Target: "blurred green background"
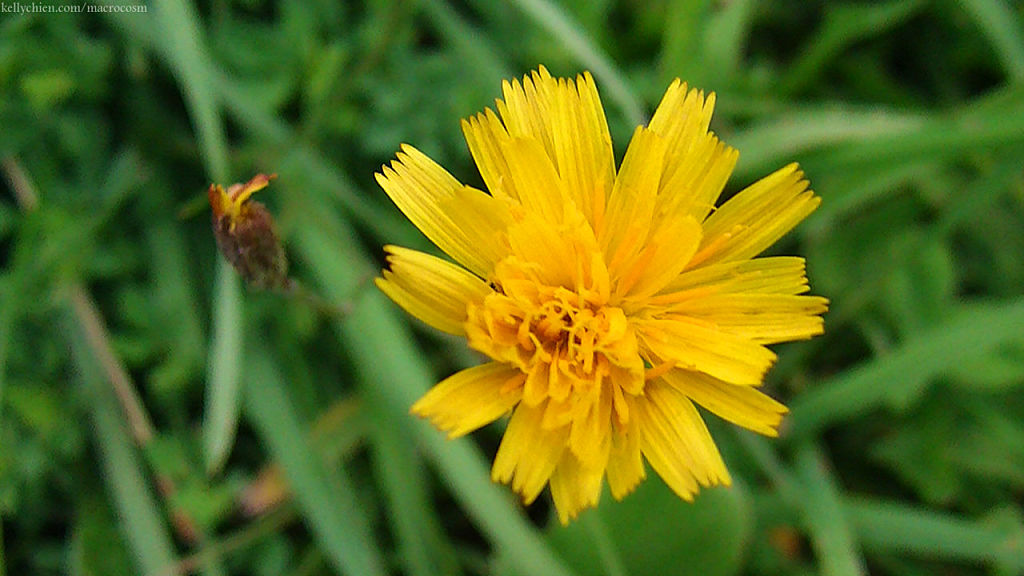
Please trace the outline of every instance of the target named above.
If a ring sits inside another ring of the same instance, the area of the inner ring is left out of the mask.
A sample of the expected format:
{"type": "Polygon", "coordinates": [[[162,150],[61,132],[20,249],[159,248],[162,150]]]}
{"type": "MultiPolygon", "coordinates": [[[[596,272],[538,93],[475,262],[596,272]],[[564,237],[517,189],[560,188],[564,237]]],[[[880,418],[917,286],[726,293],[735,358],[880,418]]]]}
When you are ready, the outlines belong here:
{"type": "Polygon", "coordinates": [[[1024,572],[1024,9],[1011,0],[812,2],[583,0],[308,2],[154,2],[142,13],[15,13],[0,13],[0,575],[231,575],[406,574],[591,575],[752,574],[1014,575],[1024,572]],[[736,482],[731,489],[706,490],[693,505],[675,499],[654,475],[621,504],[608,497],[567,529],[552,522],[546,496],[524,510],[507,488],[489,483],[489,468],[502,426],[453,442],[406,413],[410,404],[437,380],[478,361],[462,345],[409,319],[373,288],[385,242],[431,250],[374,183],[373,173],[408,141],[469,183],[479,184],[457,121],[494,103],[502,78],[521,77],[542,63],[557,75],[594,72],[620,158],[633,127],[646,119],[673,77],[718,94],[713,130],[742,153],[729,193],[791,161],[800,161],[824,205],[772,251],[807,256],[812,290],[832,300],[824,337],[783,346],[766,390],[792,407],[779,440],[765,439],[707,417],[736,482]],[[274,211],[298,280],[349,312],[340,318],[300,300],[247,290],[217,257],[204,195],[208,184],[246,181],[258,171],[281,175],[258,197],[274,211]]]}

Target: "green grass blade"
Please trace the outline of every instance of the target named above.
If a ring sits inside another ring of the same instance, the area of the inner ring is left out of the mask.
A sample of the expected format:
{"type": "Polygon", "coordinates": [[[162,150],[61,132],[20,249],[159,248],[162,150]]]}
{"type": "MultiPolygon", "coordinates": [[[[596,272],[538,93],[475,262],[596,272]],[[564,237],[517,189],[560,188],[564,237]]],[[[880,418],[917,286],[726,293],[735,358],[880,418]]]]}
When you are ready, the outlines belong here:
{"type": "Polygon", "coordinates": [[[972,521],[944,512],[920,508],[905,504],[856,498],[844,499],[844,512],[848,516],[865,548],[874,552],[915,556],[923,558],[992,564],[1003,574],[1021,574],[1024,570],[1024,521],[1019,510],[1004,509],[979,521],[972,521]]]}
{"type": "Polygon", "coordinates": [[[872,110],[841,105],[802,106],[765,119],[741,131],[726,137],[729,144],[742,152],[734,177],[746,181],[760,176],[783,165],[794,157],[813,149],[826,148],[849,142],[858,142],[876,138],[897,137],[920,129],[927,124],[926,116],[900,111],[872,110]]]}
{"type": "Polygon", "coordinates": [[[421,456],[408,441],[410,430],[406,422],[385,419],[390,412],[378,394],[366,393],[366,408],[371,414],[370,435],[374,453],[374,465],[386,496],[392,522],[395,527],[399,554],[409,575],[416,576],[450,575],[459,573],[455,551],[445,536],[430,502],[430,496],[427,491],[428,480],[421,456]]]}
{"type": "Polygon", "coordinates": [[[300,510],[310,529],[333,563],[342,573],[372,576],[385,574],[385,565],[371,531],[367,510],[359,505],[350,481],[342,468],[328,469],[311,447],[308,431],[304,428],[286,391],[284,378],[273,363],[270,351],[260,346],[254,346],[247,370],[246,411],[249,419],[267,445],[271,456],[281,464],[300,510]]]}
{"type": "MultiPolygon", "coordinates": [[[[740,73],[746,49],[751,21],[757,5],[756,0],[736,0],[723,5],[718,5],[705,21],[703,26],[704,62],[702,67],[706,75],[713,76],[708,81],[716,83],[707,85],[697,83],[702,77],[695,78],[690,84],[713,90],[718,86],[727,86],[735,82],[740,73]]],[[[661,74],[671,79],[685,72],[668,69],[664,66],[661,74]]]]}
{"type": "Polygon", "coordinates": [[[972,359],[980,358],[1006,343],[1020,341],[1024,317],[1024,299],[1019,298],[1005,302],[965,307],[949,319],[908,340],[887,355],[876,358],[809,389],[792,401],[790,414],[785,422],[787,436],[803,438],[817,433],[822,429],[880,407],[904,408],[916,399],[929,380],[972,359]]]}
{"type": "Polygon", "coordinates": [[[902,133],[881,135],[849,142],[830,150],[821,152],[813,161],[809,158],[806,164],[818,171],[860,170],[865,166],[889,166],[893,164],[952,158],[982,151],[986,152],[1024,143],[1024,105],[1009,109],[977,114],[966,108],[958,115],[948,118],[939,118],[931,120],[917,129],[911,129],[902,133]]]}
{"type": "MultiPolygon", "coordinates": [[[[202,42],[198,19],[191,5],[177,0],[157,4],[154,25],[158,31],[147,37],[154,39],[158,50],[177,76],[190,111],[208,173],[214,181],[227,185],[230,178],[223,124],[217,104],[217,93],[213,87],[214,73],[202,42]]],[[[218,285],[215,305],[213,351],[208,368],[207,406],[204,422],[204,457],[207,470],[212,473],[219,469],[232,445],[241,404],[241,387],[238,355],[241,351],[240,293],[237,279],[222,261],[218,270],[218,285]]]]}
{"type": "Polygon", "coordinates": [[[244,349],[241,335],[243,331],[242,297],[239,280],[235,272],[227,262],[221,259],[218,266],[216,292],[214,299],[213,335],[208,366],[205,408],[203,427],[203,444],[206,472],[211,475],[219,472],[231,450],[236,433],[242,393],[241,377],[244,349]]]}
{"type": "Polygon", "coordinates": [[[680,77],[692,85],[710,87],[706,82],[709,70],[705,67],[703,33],[708,20],[710,0],[675,0],[666,7],[675,16],[667,20],[662,39],[661,59],[659,65],[663,82],[667,85],[676,77],[680,77]]]}
{"type": "Polygon", "coordinates": [[[564,44],[566,48],[580,63],[591,71],[604,91],[608,94],[609,100],[617,105],[630,125],[635,126],[645,123],[647,116],[642,105],[633,93],[623,73],[612,63],[612,59],[598,46],[592,41],[592,36],[575,21],[559,6],[547,0],[517,0],[513,2],[526,14],[564,44]]]}
{"type": "Polygon", "coordinates": [[[166,574],[175,563],[171,536],[154,497],[145,479],[144,463],[134,451],[116,407],[107,394],[96,392],[92,409],[97,444],[100,448],[101,463],[122,522],[123,533],[135,555],[135,559],[146,575],[166,574]]]}
{"type": "Polygon", "coordinates": [[[447,41],[453,45],[463,59],[471,68],[471,73],[479,79],[478,84],[498,88],[503,80],[514,76],[497,48],[488,37],[467,23],[463,17],[446,2],[439,0],[426,0],[421,3],[421,8],[434,23],[434,25],[447,41]]]}
{"type": "Polygon", "coordinates": [[[609,576],[627,576],[629,571],[623,559],[622,555],[616,547],[611,528],[606,520],[594,514],[580,516],[579,521],[581,526],[590,538],[593,553],[599,559],[599,563],[609,576]]]}
{"type": "Polygon", "coordinates": [[[230,172],[228,162],[227,147],[213,83],[213,71],[209,64],[210,60],[202,43],[202,34],[194,8],[191,4],[178,0],[167,0],[155,4],[153,25],[159,31],[153,36],[157,41],[157,49],[174,72],[180,84],[193,121],[202,154],[208,172],[215,181],[227,184],[230,172]]]}
{"type": "Polygon", "coordinates": [[[729,144],[742,152],[734,177],[741,180],[751,180],[779,167],[797,157],[803,156],[802,162],[811,174],[840,174],[853,171],[860,175],[870,166],[872,171],[919,162],[946,160],[950,158],[1024,143],[1024,94],[1013,90],[1003,90],[952,111],[942,116],[895,110],[877,110],[845,105],[822,105],[797,108],[768,118],[726,138],[729,144]]]}
{"type": "Polygon", "coordinates": [[[1019,11],[1015,14],[1011,6],[1001,0],[962,0],[956,3],[975,20],[982,32],[988,39],[1010,78],[1018,82],[1024,79],[1024,24],[1019,15],[1019,11]]]}
{"type": "Polygon", "coordinates": [[[866,569],[839,501],[840,489],[828,469],[828,464],[817,446],[807,442],[798,449],[795,466],[796,477],[804,486],[801,503],[805,521],[823,576],[854,576],[866,574],[866,569]]]}
{"type": "Polygon", "coordinates": [[[159,506],[146,479],[145,463],[136,451],[114,399],[110,393],[98,363],[78,325],[69,320],[74,326],[69,332],[73,357],[79,378],[91,401],[90,411],[94,426],[95,441],[100,455],[100,464],[115,507],[121,520],[121,530],[142,573],[148,576],[155,576],[171,572],[176,563],[172,538],[159,506]]]}
{"type": "Polygon", "coordinates": [[[817,33],[816,37],[793,64],[789,66],[779,88],[783,94],[792,94],[802,89],[816,79],[827,65],[837,59],[847,47],[868,37],[879,36],[900,25],[915,14],[924,3],[919,1],[896,0],[884,3],[856,4],[836,4],[825,11],[825,21],[817,33]]]}
{"type": "Polygon", "coordinates": [[[11,288],[13,284],[12,277],[8,275],[0,279],[0,425],[3,421],[3,403],[6,375],[7,357],[11,339],[14,332],[17,299],[11,288]]]}

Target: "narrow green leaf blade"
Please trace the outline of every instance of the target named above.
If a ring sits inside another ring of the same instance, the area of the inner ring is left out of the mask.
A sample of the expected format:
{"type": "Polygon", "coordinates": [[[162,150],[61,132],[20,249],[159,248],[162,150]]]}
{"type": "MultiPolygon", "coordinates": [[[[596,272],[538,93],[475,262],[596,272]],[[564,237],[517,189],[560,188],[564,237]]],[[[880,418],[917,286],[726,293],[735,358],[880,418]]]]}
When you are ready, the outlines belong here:
{"type": "Polygon", "coordinates": [[[371,531],[367,511],[359,505],[350,481],[341,466],[329,471],[312,448],[308,436],[285,390],[284,378],[273,363],[270,351],[256,345],[248,365],[246,395],[246,413],[262,439],[266,442],[270,453],[281,465],[289,482],[297,504],[316,539],[320,542],[332,562],[342,573],[372,576],[385,574],[385,565],[371,531]]]}
{"type": "Polygon", "coordinates": [[[214,304],[213,335],[208,370],[203,428],[203,442],[205,465],[208,474],[216,474],[222,467],[229,454],[235,438],[241,405],[242,385],[241,372],[244,353],[242,339],[243,326],[242,299],[239,281],[234,271],[224,260],[220,260],[217,272],[217,283],[214,304]]]}
{"type": "Polygon", "coordinates": [[[839,500],[840,489],[830,471],[821,450],[811,442],[798,448],[795,465],[796,476],[804,487],[801,504],[806,524],[823,576],[858,576],[868,573],[839,500]]]}
{"type": "Polygon", "coordinates": [[[909,340],[887,355],[870,360],[808,390],[793,400],[790,414],[786,420],[786,435],[793,437],[807,437],[827,427],[882,406],[901,408],[914,401],[931,378],[949,371],[972,358],[982,357],[1006,342],[1019,341],[1024,320],[1024,299],[1018,298],[1004,302],[964,307],[958,314],[909,340]]]}
{"type": "Polygon", "coordinates": [[[977,23],[983,34],[987,37],[1006,70],[1007,74],[1016,81],[1024,80],[1024,24],[1019,15],[1019,11],[1015,14],[1011,6],[1001,0],[962,0],[956,4],[966,11],[977,23]]]}
{"type": "Polygon", "coordinates": [[[73,356],[81,384],[87,391],[92,402],[90,408],[96,445],[100,456],[100,464],[115,507],[121,522],[120,528],[142,573],[148,576],[154,576],[171,572],[176,563],[173,542],[165,519],[147,481],[144,461],[137,453],[121,416],[119,409],[106,384],[98,364],[77,324],[69,320],[73,327],[69,332],[73,356]]]}
{"type": "Polygon", "coordinates": [[[998,510],[987,517],[976,521],[939,511],[925,509],[901,503],[847,497],[842,505],[865,548],[880,553],[891,553],[916,556],[924,558],[953,560],[963,562],[979,562],[993,565],[1005,574],[1018,574],[1024,572],[1024,520],[1019,509],[1006,508],[998,510]]]}

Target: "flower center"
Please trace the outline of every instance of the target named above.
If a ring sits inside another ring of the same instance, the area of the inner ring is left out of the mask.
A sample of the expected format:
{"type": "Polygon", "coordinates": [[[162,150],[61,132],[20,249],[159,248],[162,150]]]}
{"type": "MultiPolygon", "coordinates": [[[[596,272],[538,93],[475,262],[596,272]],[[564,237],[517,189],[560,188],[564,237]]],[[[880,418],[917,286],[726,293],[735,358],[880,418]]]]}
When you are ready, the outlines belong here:
{"type": "Polygon", "coordinates": [[[468,312],[467,333],[470,346],[496,360],[516,366],[526,374],[524,402],[535,405],[546,399],[561,402],[573,395],[578,400],[588,397],[596,401],[609,384],[633,394],[639,393],[643,385],[643,363],[639,355],[636,338],[622,308],[608,305],[597,291],[579,287],[551,286],[538,281],[529,266],[510,257],[497,266],[492,286],[496,289],[477,305],[471,305],[468,312]]]}

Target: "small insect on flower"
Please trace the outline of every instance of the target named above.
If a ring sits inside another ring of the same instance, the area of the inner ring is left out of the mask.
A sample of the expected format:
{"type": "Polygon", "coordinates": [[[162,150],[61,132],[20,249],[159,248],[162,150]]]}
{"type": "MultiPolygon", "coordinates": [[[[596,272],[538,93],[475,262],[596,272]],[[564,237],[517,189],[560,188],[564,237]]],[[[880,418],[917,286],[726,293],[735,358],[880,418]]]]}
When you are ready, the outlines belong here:
{"type": "Polygon", "coordinates": [[[554,78],[543,67],[520,81],[505,82],[496,107],[461,122],[468,146],[489,193],[464,185],[417,149],[406,145],[376,179],[402,212],[455,263],[405,248],[387,246],[389,267],[376,284],[395,302],[431,326],[462,337],[492,361],[456,373],[434,387],[411,408],[453,437],[464,435],[507,414],[511,415],[492,468],[492,479],[510,484],[529,504],[548,486],[562,524],[598,502],[605,480],[616,500],[628,495],[645,476],[647,464],[681,497],[688,500],[703,486],[730,483],[730,475],[696,405],[732,423],[773,436],[787,408],[758,389],[776,357],[767,345],[820,335],[828,300],[810,294],[802,257],[756,257],[818,207],[819,199],[794,163],[758,181],[715,208],[739,155],[708,130],[715,99],[676,80],[668,89],[649,124],[636,129],[618,169],[596,85],[588,72],[573,80],[554,78]]]}
{"type": "Polygon", "coordinates": [[[250,198],[254,193],[266,187],[277,175],[258,174],[244,184],[234,183],[225,191],[220,185],[210,184],[208,196],[212,211],[212,225],[217,244],[222,254],[243,278],[252,286],[259,289],[283,289],[289,286],[287,257],[278,237],[272,217],[264,205],[250,198]]]}

